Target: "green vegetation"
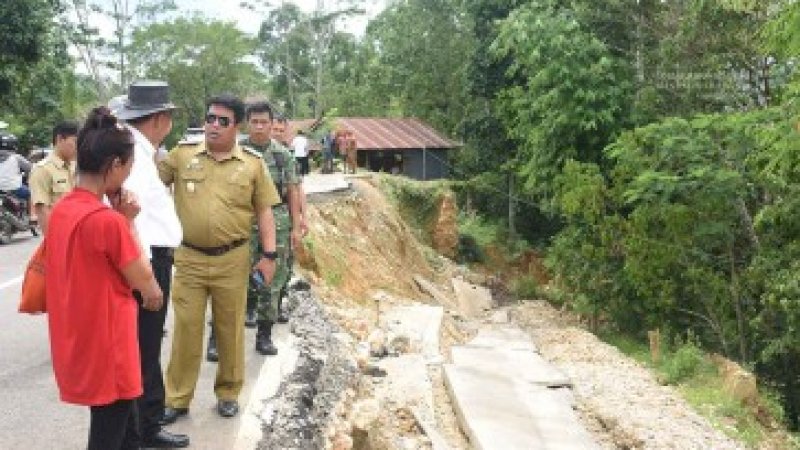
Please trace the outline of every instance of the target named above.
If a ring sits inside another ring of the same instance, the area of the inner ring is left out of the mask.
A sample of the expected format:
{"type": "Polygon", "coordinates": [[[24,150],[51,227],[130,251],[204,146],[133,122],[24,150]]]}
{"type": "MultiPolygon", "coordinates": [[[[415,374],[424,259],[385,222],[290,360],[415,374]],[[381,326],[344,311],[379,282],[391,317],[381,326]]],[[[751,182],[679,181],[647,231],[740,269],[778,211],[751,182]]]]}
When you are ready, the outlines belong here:
{"type": "Polygon", "coordinates": [[[760,400],[764,407],[764,412],[759,412],[747,406],[729,394],[723,387],[723,380],[709,356],[705,353],[690,339],[683,343],[666,347],[659,364],[653,364],[648,344],[622,334],[604,333],[601,337],[607,342],[645,366],[651,368],[662,382],[676,386],[681,394],[700,414],[709,419],[712,424],[733,438],[741,440],[751,448],[756,448],[772,428],[759,422],[759,414],[772,421],[781,421],[783,413],[780,404],[771,391],[761,389],[760,400]]]}
{"type": "Polygon", "coordinates": [[[418,182],[401,177],[387,176],[380,176],[380,187],[387,196],[397,207],[406,223],[410,224],[423,242],[430,244],[430,231],[434,221],[437,217],[439,207],[446,189],[446,182],[418,182]]]}
{"type": "MultiPolygon", "coordinates": [[[[287,2],[273,8],[261,2],[241,3],[265,19],[257,36],[248,36],[229,23],[178,11],[172,1],[130,0],[130,10],[109,13],[108,2],[99,11],[115,28],[113,36],[101,36],[86,18],[93,5],[83,0],[7,0],[0,5],[0,87],[1,116],[27,145],[47,143],[47,131],[57,119],[76,116],[124,89],[128,79],[155,77],[167,79],[181,108],[172,140],[190,120],[201,118],[204,98],[223,89],[244,96],[266,96],[290,117],[355,116],[418,117],[464,145],[450,154],[453,178],[449,183],[465,213],[459,219],[461,260],[468,262],[520,255],[531,245],[544,255],[552,283],[544,287],[522,277],[512,286],[520,297],[535,293],[590,318],[595,331],[616,330],[642,340],[648,329],[660,327],[668,343],[691,331],[694,346],[676,350],[667,378],[687,384],[705,372],[697,351],[720,353],[752,369],[782,405],[782,418],[790,430],[800,430],[800,113],[800,72],[800,2],[780,0],[534,0],[407,0],[391,2],[368,26],[362,37],[344,31],[337,25],[359,13],[360,0],[337,10],[306,12],[287,2]],[[67,48],[79,54],[81,70],[67,48]]],[[[442,192],[440,183],[410,184],[391,176],[381,181],[413,228],[428,231],[442,192]]]]}
{"type": "Polygon", "coordinates": [[[541,288],[538,281],[533,277],[529,275],[524,275],[512,281],[511,286],[511,292],[519,299],[533,299],[541,297],[541,288]]]}
{"type": "Polygon", "coordinates": [[[323,274],[323,278],[326,284],[332,287],[338,287],[342,284],[343,277],[342,273],[338,271],[330,270],[332,271],[327,271],[323,274]]]}

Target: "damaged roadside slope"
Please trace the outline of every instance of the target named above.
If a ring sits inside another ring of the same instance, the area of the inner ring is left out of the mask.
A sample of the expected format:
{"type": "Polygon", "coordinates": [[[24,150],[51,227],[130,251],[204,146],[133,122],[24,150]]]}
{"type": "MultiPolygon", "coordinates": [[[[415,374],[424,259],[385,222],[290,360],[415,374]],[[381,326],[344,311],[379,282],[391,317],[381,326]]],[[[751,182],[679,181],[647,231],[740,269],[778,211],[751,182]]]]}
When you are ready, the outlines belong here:
{"type": "Polygon", "coordinates": [[[502,315],[531,335],[542,356],[573,380],[574,408],[582,424],[599,448],[745,448],[742,444],[729,439],[696,413],[672,388],[662,386],[641,366],[580,329],[579,325],[567,324],[554,309],[540,301],[482,311],[468,311],[456,302],[451,280],[455,278],[481,286],[496,282],[452,262],[421,241],[427,241],[447,255],[457,245],[456,210],[451,194],[442,196],[427,236],[408,226],[397,209],[424,205],[397,205],[384,194],[397,188],[396,183],[415,183],[377,176],[350,179],[352,190],[310,198],[308,213],[310,233],[296,256],[300,274],[311,284],[311,291],[292,291],[288,304],[292,309],[292,330],[301,356],[296,369],[285,381],[279,397],[268,401],[261,449],[322,448],[339,450],[472,448],[461,428],[445,386],[442,365],[451,361],[451,347],[466,343],[502,315]],[[397,343],[386,323],[390,311],[406,308],[443,312],[436,344],[441,360],[412,357],[414,343],[397,343]],[[548,340],[546,330],[574,328],[581,339],[548,340]],[[623,377],[626,395],[616,388],[623,377]],[[642,376],[626,377],[617,367],[629,374],[642,372],[642,376]],[[563,355],[574,355],[573,362],[563,355]]]}

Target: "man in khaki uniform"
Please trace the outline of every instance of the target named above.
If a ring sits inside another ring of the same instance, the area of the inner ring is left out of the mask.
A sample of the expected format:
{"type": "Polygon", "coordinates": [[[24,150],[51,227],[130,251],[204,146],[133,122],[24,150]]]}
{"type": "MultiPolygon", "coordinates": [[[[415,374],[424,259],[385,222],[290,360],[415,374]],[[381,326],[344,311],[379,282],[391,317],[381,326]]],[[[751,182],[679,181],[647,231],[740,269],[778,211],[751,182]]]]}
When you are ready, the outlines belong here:
{"type": "Polygon", "coordinates": [[[247,284],[251,270],[259,270],[265,280],[271,280],[275,271],[276,245],[272,207],[281,201],[259,153],[236,144],[237,126],[244,118],[244,103],[232,95],[221,95],[208,100],[204,141],[196,144],[180,145],[173,149],[159,165],[159,175],[166,185],[173,185],[176,209],[183,229],[183,242],[175,253],[175,269],[172,293],[175,323],[171,356],[166,375],[166,407],[162,423],[171,423],[188,412],[198,377],[202,358],[204,323],[207,299],[211,298],[213,325],[219,347],[219,362],[214,389],[218,399],[217,410],[222,417],[236,416],[239,408],[237,400],[244,381],[244,321],[247,284]],[[250,262],[249,238],[254,219],[258,223],[264,252],[252,268],[250,262]]]}
{"type": "Polygon", "coordinates": [[[75,173],[76,139],[79,127],[76,122],[66,121],[56,125],[53,130],[52,137],[53,151],[47,158],[35,164],[29,179],[29,185],[31,192],[31,202],[43,233],[46,233],[50,211],[55,202],[75,186],[75,173]]]}

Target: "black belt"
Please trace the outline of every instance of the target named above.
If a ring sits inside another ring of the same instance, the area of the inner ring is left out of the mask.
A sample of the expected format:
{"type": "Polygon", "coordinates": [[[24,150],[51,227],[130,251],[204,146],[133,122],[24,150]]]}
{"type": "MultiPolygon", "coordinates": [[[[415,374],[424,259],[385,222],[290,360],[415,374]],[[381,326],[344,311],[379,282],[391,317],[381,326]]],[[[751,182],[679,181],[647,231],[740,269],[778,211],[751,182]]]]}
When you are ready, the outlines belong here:
{"type": "Polygon", "coordinates": [[[204,254],[208,256],[219,256],[224,254],[231,250],[241,246],[249,240],[247,239],[239,239],[228,244],[216,247],[202,247],[193,245],[184,241],[182,244],[183,246],[199,252],[204,254]]]}
{"type": "Polygon", "coordinates": [[[150,246],[151,251],[152,259],[168,258],[172,258],[174,253],[174,248],[170,247],[154,246],[150,246]]]}

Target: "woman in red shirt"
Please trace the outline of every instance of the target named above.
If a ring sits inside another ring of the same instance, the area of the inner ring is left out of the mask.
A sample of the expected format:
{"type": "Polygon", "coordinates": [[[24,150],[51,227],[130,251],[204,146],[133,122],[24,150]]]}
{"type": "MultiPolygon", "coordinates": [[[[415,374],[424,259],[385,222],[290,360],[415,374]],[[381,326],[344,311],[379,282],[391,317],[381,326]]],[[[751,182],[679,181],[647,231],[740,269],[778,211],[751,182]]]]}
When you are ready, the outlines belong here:
{"type": "Polygon", "coordinates": [[[96,108],[91,112],[77,138],[78,183],[75,189],[59,201],[52,209],[46,239],[47,304],[52,360],[61,399],[66,402],[90,407],[91,415],[88,450],[139,449],[139,438],[134,410],[136,398],[142,394],[142,385],[137,335],[137,304],[132,294],[132,288],[141,291],[146,309],[157,309],[161,307],[162,294],[153,275],[148,259],[142,255],[132,222],[139,210],[137,199],[120,188],[130,173],[133,160],[134,138],[106,108],[96,108]],[[103,195],[109,197],[112,209],[102,202],[103,195]]]}

